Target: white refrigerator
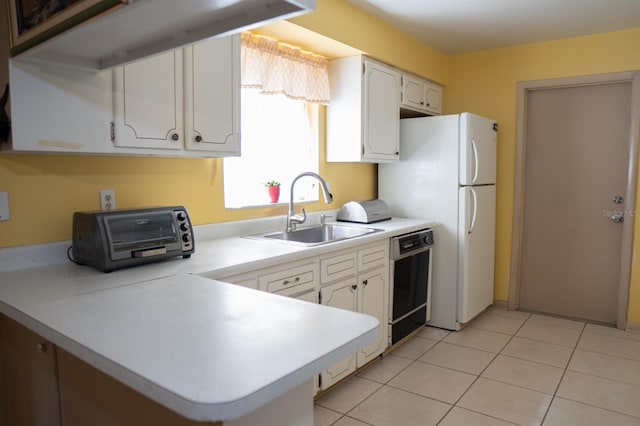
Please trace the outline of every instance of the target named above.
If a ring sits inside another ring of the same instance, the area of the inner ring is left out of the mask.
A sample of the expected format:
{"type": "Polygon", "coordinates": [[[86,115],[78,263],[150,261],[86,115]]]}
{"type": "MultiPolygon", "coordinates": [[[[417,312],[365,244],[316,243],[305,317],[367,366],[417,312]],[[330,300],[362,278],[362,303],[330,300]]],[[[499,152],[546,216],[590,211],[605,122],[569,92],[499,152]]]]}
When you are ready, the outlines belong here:
{"type": "Polygon", "coordinates": [[[403,119],[400,126],[400,161],[392,164],[379,164],[378,169],[378,197],[387,203],[393,216],[419,218],[435,221],[432,273],[431,314],[428,325],[456,331],[493,303],[495,232],[495,197],[497,124],[492,120],[469,113],[462,114],[403,119]]]}

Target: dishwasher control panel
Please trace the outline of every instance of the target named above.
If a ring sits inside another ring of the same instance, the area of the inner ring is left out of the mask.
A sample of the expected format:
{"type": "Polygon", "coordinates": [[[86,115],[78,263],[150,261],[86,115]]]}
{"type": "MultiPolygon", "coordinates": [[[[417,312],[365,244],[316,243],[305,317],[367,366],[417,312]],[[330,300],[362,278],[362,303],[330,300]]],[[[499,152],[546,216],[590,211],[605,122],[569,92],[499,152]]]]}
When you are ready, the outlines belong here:
{"type": "Polygon", "coordinates": [[[434,245],[434,241],[433,230],[429,229],[427,229],[401,235],[391,238],[391,250],[392,258],[397,259],[411,255],[415,253],[429,248],[434,245]]]}

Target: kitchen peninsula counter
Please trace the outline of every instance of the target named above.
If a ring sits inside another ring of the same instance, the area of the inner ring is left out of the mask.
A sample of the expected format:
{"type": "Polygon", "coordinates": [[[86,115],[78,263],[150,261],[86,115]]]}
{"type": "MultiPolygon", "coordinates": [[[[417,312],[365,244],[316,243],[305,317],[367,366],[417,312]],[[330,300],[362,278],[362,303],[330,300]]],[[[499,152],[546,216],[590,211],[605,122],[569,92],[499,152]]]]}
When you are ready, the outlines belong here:
{"type": "Polygon", "coordinates": [[[364,226],[379,228],[379,232],[358,238],[315,247],[305,247],[234,237],[215,240],[197,241],[196,252],[191,259],[176,258],[165,262],[120,270],[107,274],[68,262],[49,266],[0,272],[0,312],[100,371],[186,418],[201,421],[231,421],[230,425],[251,424],[250,417],[275,404],[276,416],[292,410],[298,419],[284,419],[282,425],[303,420],[302,424],[312,424],[313,402],[312,378],[327,367],[374,340],[378,321],[373,317],[278,296],[194,275],[207,272],[236,273],[246,269],[276,264],[383,239],[427,226],[423,220],[395,219],[384,223],[364,226]]]}

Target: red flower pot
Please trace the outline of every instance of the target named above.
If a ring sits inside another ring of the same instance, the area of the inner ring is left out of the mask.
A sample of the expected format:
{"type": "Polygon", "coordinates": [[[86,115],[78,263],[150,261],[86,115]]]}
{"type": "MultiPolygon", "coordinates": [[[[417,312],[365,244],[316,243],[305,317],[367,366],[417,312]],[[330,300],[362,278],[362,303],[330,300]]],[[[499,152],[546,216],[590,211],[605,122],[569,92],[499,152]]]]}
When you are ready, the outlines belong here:
{"type": "Polygon", "coordinates": [[[279,198],[280,192],[280,186],[268,186],[268,191],[271,203],[277,203],[279,198]]]}

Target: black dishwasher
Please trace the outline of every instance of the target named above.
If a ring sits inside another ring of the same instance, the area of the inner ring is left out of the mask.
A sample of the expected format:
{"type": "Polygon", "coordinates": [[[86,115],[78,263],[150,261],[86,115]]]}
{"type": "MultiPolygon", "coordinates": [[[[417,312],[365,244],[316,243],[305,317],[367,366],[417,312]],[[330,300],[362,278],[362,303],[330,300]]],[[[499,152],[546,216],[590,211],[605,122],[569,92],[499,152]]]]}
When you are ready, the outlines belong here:
{"type": "Polygon", "coordinates": [[[391,275],[392,279],[390,297],[391,303],[389,344],[394,345],[421,327],[425,326],[429,318],[430,310],[431,272],[432,258],[431,253],[434,243],[433,232],[430,228],[391,238],[391,275]]]}

